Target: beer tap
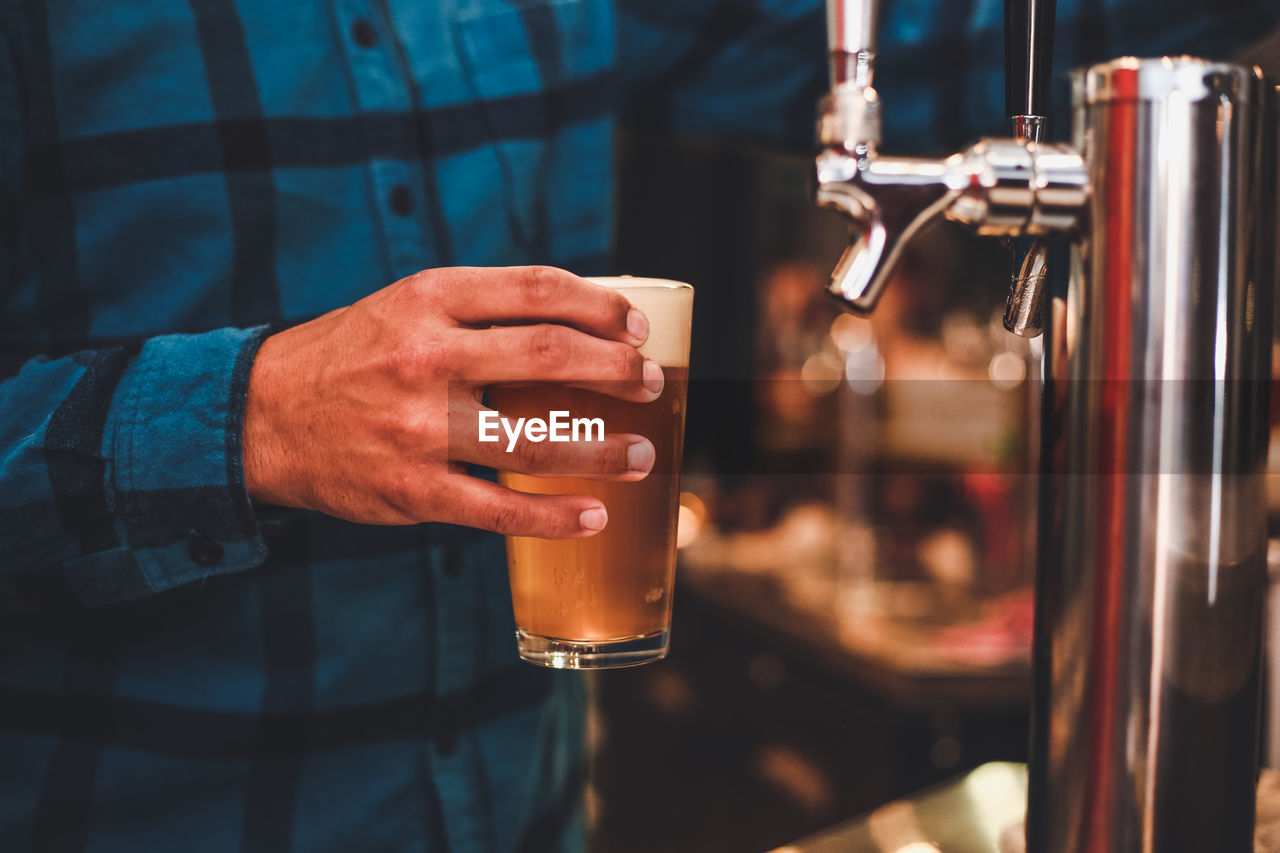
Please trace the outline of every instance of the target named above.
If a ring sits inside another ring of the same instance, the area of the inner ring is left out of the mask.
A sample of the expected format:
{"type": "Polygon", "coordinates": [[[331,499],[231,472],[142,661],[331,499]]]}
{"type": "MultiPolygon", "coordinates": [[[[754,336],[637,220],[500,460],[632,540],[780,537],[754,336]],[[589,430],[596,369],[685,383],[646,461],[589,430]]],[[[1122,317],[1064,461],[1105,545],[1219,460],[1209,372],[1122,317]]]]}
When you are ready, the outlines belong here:
{"type": "MultiPolygon", "coordinates": [[[[1005,49],[1006,111],[1012,122],[1015,139],[1036,144],[1041,143],[1047,112],[1049,75],[1051,71],[1056,0],[1006,0],[1004,25],[1005,49]]],[[[1006,330],[1031,339],[1042,334],[1047,267],[1048,243],[1044,237],[1036,237],[1031,243],[1012,278],[1003,321],[1006,330]]]]}
{"type": "Polygon", "coordinates": [[[1273,309],[1280,256],[1276,240],[1280,188],[1277,89],[1258,69],[1187,56],[1123,57],[1072,72],[1072,147],[1043,143],[1053,8],[1052,0],[1008,0],[1008,96],[1015,138],[986,139],[944,159],[894,157],[879,152],[881,103],[873,87],[875,0],[830,0],[832,89],[820,108],[816,201],[839,211],[851,226],[851,242],[834,270],[828,290],[853,312],[871,311],[910,240],[927,224],[945,218],[998,237],[1068,235],[1069,277],[1065,287],[1046,294],[1044,243],[1033,243],[1010,294],[1005,324],[1021,335],[1043,334],[1035,610],[1026,848],[1031,853],[1075,853],[1198,850],[1250,853],[1253,836],[1267,530],[1265,491],[1273,309]]]}
{"type": "Polygon", "coordinates": [[[1071,230],[1087,201],[1087,181],[1082,157],[1066,146],[1045,145],[1029,139],[985,139],[945,159],[894,157],[879,153],[881,104],[873,85],[875,0],[828,0],[829,41],[832,89],[821,104],[818,131],[821,150],[816,160],[816,203],[839,210],[850,222],[853,239],[834,270],[830,292],[856,313],[871,312],[900,259],[905,246],[925,225],[942,218],[966,224],[984,236],[1044,235],[1071,230]]]}

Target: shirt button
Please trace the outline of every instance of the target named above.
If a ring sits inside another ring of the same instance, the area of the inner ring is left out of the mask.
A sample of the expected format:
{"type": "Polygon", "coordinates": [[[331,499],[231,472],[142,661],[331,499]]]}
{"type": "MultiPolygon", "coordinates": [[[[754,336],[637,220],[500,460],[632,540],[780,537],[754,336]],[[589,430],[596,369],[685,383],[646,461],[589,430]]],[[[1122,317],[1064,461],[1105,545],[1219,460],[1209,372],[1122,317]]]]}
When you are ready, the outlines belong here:
{"type": "Polygon", "coordinates": [[[188,547],[188,553],[191,560],[200,566],[212,566],[220,562],[224,555],[223,547],[216,541],[204,536],[196,536],[190,540],[188,547]]]}
{"type": "Polygon", "coordinates": [[[352,36],[356,44],[363,48],[371,48],[378,42],[378,34],[371,22],[365,19],[357,19],[352,26],[352,36]]]}
{"type": "Polygon", "coordinates": [[[388,202],[390,207],[394,213],[402,217],[408,217],[414,210],[414,198],[408,187],[403,184],[397,184],[392,189],[389,195],[388,202]]]}

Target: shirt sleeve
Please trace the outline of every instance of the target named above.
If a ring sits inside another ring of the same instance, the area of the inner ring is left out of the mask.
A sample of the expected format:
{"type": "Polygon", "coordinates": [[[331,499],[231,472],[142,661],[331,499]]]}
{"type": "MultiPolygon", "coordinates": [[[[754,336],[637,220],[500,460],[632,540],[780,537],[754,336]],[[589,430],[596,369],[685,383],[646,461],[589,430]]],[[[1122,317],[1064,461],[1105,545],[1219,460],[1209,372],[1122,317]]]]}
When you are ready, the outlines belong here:
{"type": "MultiPolygon", "coordinates": [[[[817,101],[826,87],[827,63],[824,2],[804,0],[619,0],[619,51],[627,103],[625,115],[633,130],[774,143],[802,151],[812,147],[817,101]]],[[[1008,120],[1004,114],[1003,3],[974,0],[881,0],[879,13],[875,84],[884,105],[883,140],[887,150],[903,154],[948,152],[981,136],[1008,134],[1008,120]]],[[[1058,0],[1054,74],[1060,85],[1069,70],[1123,55],[1193,55],[1226,60],[1280,24],[1280,0],[1243,0],[1207,5],[1200,0],[1058,0]]],[[[1051,133],[1064,138],[1069,123],[1065,85],[1057,86],[1051,133]]]]}
{"type": "MultiPolygon", "coordinates": [[[[156,337],[134,346],[89,349],[58,358],[34,357],[0,340],[0,614],[118,603],[214,575],[260,565],[268,552],[244,484],[241,450],[243,410],[250,369],[266,327],[156,337]]],[[[24,236],[21,208],[24,165],[22,73],[16,60],[24,45],[21,8],[9,3],[0,8],[0,312],[15,293],[24,236]]]]}
{"type": "Polygon", "coordinates": [[[244,483],[241,452],[243,409],[250,367],[266,328],[155,337],[138,348],[110,348],[79,352],[57,360],[32,359],[0,387],[0,612],[30,611],[53,607],[103,605],[148,595],[209,576],[251,568],[263,562],[267,552],[244,483]]]}

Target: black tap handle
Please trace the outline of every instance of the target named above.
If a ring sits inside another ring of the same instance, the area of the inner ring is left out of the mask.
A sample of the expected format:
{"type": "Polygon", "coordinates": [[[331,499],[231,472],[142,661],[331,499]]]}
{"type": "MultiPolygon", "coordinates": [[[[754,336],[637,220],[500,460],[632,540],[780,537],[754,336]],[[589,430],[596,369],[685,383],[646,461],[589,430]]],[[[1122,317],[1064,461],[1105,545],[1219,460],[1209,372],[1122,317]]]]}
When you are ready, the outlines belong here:
{"type": "Polygon", "coordinates": [[[1006,93],[1006,111],[1008,116],[1036,115],[1044,116],[1048,107],[1048,85],[1051,74],[1056,0],[1005,0],[1004,15],[1006,93]]]}

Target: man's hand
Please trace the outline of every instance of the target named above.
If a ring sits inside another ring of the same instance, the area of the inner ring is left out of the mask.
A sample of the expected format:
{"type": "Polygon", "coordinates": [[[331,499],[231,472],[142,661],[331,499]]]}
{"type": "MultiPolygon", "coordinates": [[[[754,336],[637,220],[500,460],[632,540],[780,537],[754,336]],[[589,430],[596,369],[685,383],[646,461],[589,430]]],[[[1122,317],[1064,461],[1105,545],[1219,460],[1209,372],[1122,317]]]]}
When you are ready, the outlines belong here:
{"type": "Polygon", "coordinates": [[[457,523],[507,534],[559,538],[590,536],[605,526],[607,516],[600,500],[586,495],[534,496],[466,475],[468,462],[532,474],[593,471],[603,479],[641,480],[654,464],[654,446],[637,435],[608,435],[603,443],[528,444],[521,453],[507,453],[497,444],[479,442],[476,428],[485,384],[559,381],[634,401],[654,401],[663,387],[662,369],[635,349],[648,335],[648,320],[620,294],[553,267],[434,269],[412,275],[352,305],[269,337],[262,345],[250,374],[243,440],[244,471],[250,497],[266,503],[317,510],[352,521],[377,524],[409,524],[427,521],[457,523]],[[474,427],[449,433],[450,411],[474,427]]]}

